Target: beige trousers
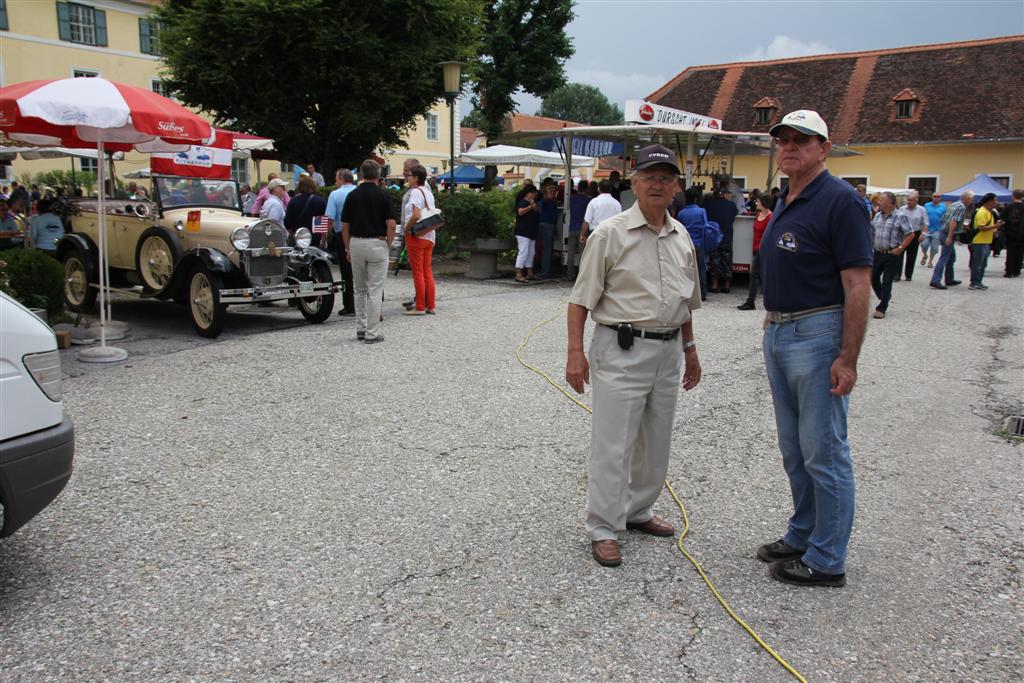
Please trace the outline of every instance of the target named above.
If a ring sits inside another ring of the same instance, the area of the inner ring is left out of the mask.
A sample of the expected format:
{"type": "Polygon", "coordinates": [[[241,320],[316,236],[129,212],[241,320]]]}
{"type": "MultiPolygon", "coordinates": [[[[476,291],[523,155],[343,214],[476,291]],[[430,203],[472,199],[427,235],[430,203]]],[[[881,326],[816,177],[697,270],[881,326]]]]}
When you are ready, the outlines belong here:
{"type": "Polygon", "coordinates": [[[653,515],[652,508],[660,493],[667,473],[673,424],[680,383],[683,352],[679,337],[666,341],[635,338],[632,349],[624,350],[618,346],[616,330],[597,324],[588,354],[593,392],[592,441],[588,473],[586,529],[591,541],[616,539],[629,522],[647,522],[653,515]]]}

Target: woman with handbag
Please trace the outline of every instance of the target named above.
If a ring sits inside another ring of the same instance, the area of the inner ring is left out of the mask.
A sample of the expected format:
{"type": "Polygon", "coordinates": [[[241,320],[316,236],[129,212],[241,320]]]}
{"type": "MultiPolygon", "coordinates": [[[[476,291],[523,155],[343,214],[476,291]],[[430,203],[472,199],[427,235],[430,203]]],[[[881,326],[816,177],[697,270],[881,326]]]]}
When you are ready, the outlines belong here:
{"type": "Polygon", "coordinates": [[[407,255],[415,287],[415,307],[405,311],[404,315],[418,316],[435,313],[435,283],[432,271],[432,254],[436,238],[435,230],[431,229],[417,233],[414,228],[426,211],[436,209],[435,199],[426,181],[427,172],[424,166],[417,164],[403,174],[409,184],[408,199],[405,203],[402,217],[407,255]]]}
{"type": "Polygon", "coordinates": [[[540,216],[540,208],[536,201],[537,190],[532,184],[524,188],[521,198],[515,202],[516,217],[515,222],[515,235],[518,245],[518,251],[516,261],[516,282],[523,283],[536,279],[533,270],[536,242],[539,234],[540,216]]]}

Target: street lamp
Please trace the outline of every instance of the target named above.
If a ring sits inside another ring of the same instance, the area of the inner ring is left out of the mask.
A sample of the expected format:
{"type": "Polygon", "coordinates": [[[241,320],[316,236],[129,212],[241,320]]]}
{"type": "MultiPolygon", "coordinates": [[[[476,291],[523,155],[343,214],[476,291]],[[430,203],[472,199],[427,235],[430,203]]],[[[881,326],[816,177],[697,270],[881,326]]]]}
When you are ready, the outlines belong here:
{"type": "Polygon", "coordinates": [[[455,117],[454,104],[461,91],[461,71],[464,63],[456,61],[447,61],[439,64],[442,68],[445,93],[450,112],[450,164],[449,168],[450,176],[450,192],[455,193],[455,163],[454,159],[455,141],[455,117]]]}

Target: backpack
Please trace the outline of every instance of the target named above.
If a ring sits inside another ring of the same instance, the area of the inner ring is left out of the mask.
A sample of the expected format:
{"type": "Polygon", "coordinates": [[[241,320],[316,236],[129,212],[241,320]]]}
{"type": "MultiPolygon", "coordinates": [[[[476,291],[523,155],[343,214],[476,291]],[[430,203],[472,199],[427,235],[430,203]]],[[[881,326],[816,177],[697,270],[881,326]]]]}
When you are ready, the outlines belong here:
{"type": "Polygon", "coordinates": [[[975,214],[977,213],[978,207],[973,205],[969,219],[965,211],[964,222],[969,221],[968,226],[966,227],[959,233],[958,238],[961,244],[970,245],[978,232],[977,228],[975,226],[975,214]]]}
{"type": "Polygon", "coordinates": [[[723,240],[723,234],[718,223],[714,221],[707,221],[704,227],[702,238],[703,245],[702,249],[704,254],[709,254],[719,247],[723,240]]]}
{"type": "Polygon", "coordinates": [[[1002,230],[1007,240],[1013,242],[1024,241],[1024,203],[1018,202],[1013,202],[1007,206],[1004,212],[1004,225],[1002,230]]]}

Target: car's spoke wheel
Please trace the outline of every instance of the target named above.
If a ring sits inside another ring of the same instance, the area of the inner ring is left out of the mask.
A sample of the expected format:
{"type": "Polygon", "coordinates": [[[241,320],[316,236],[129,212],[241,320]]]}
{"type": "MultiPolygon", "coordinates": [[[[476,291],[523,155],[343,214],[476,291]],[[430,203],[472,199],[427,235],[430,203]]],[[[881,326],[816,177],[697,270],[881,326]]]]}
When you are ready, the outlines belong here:
{"type": "Polygon", "coordinates": [[[136,269],[145,289],[150,292],[156,292],[162,290],[171,280],[175,266],[182,256],[182,250],[176,239],[165,230],[158,227],[151,227],[143,232],[140,236],[136,248],[136,269]]]}
{"type": "Polygon", "coordinates": [[[98,292],[89,286],[88,277],[88,272],[81,254],[76,251],[71,251],[63,257],[64,273],[64,281],[63,292],[66,306],[69,310],[77,312],[86,312],[92,309],[98,292]]]}
{"type": "MultiPolygon", "coordinates": [[[[321,323],[328,319],[333,311],[335,295],[333,291],[328,294],[316,297],[298,299],[298,305],[301,312],[308,322],[321,323]]],[[[332,283],[333,279],[330,268],[324,261],[315,261],[311,266],[312,282],[317,283],[332,283]]]]}
{"type": "Polygon", "coordinates": [[[217,337],[222,331],[226,318],[226,306],[220,303],[220,298],[221,281],[220,277],[201,264],[193,271],[189,281],[189,298],[188,303],[193,324],[198,334],[205,337],[212,338],[217,337]]]}

